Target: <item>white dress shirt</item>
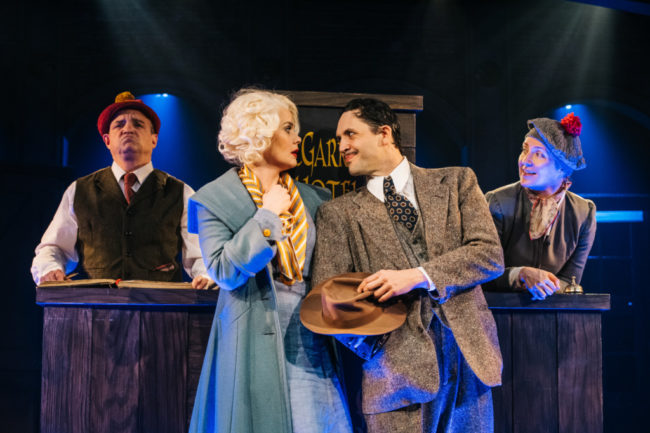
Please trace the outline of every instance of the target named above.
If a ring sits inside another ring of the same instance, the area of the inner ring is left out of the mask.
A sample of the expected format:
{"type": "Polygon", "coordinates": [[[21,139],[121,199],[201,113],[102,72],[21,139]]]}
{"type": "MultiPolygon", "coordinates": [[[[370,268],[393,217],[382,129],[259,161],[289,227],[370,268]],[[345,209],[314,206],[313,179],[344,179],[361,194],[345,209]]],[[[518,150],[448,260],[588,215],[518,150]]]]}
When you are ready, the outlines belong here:
{"type": "MultiPolygon", "coordinates": [[[[419,211],[419,207],[417,202],[413,180],[413,178],[408,161],[405,156],[402,160],[389,175],[392,179],[396,192],[406,197],[411,202],[415,209],[419,211]]],[[[368,179],[367,188],[371,194],[383,202],[385,202],[383,183],[386,176],[375,176],[368,179]]],[[[428,284],[425,288],[430,291],[435,291],[436,289],[434,284],[422,266],[417,268],[426,278],[428,284]]]]}
{"type": "MultiPolygon", "coordinates": [[[[66,190],[53,219],[44,234],[40,243],[36,248],[31,270],[35,283],[39,284],[41,277],[51,271],[59,269],[67,274],[75,268],[79,260],[79,256],[75,247],[77,240],[78,224],[74,209],[74,201],[76,189],[76,180],[66,190]]],[[[203,262],[198,241],[198,235],[187,233],[187,206],[188,198],[194,194],[194,190],[184,183],[183,198],[183,212],[181,217],[182,257],[182,263],[185,270],[192,278],[199,276],[207,276],[207,271],[203,262]]],[[[153,171],[153,164],[149,163],[133,171],[137,178],[132,188],[136,193],[144,181],[153,171]]],[[[113,161],[111,169],[124,194],[124,176],[126,172],[113,161]]]]}

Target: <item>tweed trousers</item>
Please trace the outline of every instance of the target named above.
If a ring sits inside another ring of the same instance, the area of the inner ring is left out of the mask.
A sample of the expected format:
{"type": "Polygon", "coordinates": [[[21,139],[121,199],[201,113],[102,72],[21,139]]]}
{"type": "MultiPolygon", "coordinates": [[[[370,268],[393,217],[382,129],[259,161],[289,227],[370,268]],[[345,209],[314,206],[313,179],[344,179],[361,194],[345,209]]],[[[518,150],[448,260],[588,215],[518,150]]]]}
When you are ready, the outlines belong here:
{"type": "MultiPolygon", "coordinates": [[[[369,433],[397,432],[448,433],[491,433],[493,429],[493,412],[491,390],[478,379],[465,360],[457,344],[451,329],[446,325],[443,313],[437,304],[422,301],[421,316],[426,327],[428,322],[428,333],[434,344],[438,365],[438,372],[440,380],[440,388],[433,401],[421,404],[415,404],[393,411],[376,414],[366,414],[365,418],[369,433]]],[[[423,241],[424,235],[424,227],[420,218],[412,233],[400,223],[393,224],[403,249],[412,267],[416,267],[429,258],[423,241]]]]}
{"type": "Polygon", "coordinates": [[[483,384],[474,374],[462,355],[450,329],[443,325],[438,317],[434,316],[428,331],[435,344],[440,376],[440,387],[435,399],[428,403],[411,405],[391,412],[364,415],[368,433],[493,433],[493,411],[491,389],[483,384]]]}

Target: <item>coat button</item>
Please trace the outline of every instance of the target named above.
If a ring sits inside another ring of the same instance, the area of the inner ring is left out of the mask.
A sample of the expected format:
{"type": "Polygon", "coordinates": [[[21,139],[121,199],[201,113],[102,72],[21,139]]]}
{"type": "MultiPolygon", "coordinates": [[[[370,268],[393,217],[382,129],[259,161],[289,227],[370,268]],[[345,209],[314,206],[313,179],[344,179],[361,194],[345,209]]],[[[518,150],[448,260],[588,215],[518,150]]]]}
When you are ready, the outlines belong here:
{"type": "Polygon", "coordinates": [[[263,234],[266,238],[267,237],[271,236],[271,230],[269,229],[265,229],[263,230],[263,234]]]}

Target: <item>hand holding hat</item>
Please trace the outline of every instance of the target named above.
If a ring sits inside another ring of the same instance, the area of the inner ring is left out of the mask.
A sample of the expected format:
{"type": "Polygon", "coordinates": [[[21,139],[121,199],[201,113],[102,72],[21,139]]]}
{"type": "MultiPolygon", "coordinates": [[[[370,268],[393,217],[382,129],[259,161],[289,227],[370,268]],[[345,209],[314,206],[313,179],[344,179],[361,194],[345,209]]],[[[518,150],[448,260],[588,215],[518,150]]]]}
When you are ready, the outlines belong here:
{"type": "Polygon", "coordinates": [[[357,288],[364,278],[372,274],[366,273],[347,273],[332,277],[313,288],[303,301],[300,312],[300,319],[305,327],[316,333],[327,335],[381,335],[395,330],[405,322],[407,313],[406,306],[397,298],[393,302],[379,303],[374,297],[372,291],[358,293],[357,288]]]}

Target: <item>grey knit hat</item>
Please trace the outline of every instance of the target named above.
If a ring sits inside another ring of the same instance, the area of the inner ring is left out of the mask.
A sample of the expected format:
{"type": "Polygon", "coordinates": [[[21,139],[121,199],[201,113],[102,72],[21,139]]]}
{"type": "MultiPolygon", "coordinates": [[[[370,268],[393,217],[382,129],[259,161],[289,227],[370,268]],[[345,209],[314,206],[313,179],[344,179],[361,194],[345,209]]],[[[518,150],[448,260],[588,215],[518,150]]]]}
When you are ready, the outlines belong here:
{"type": "Polygon", "coordinates": [[[576,170],[580,170],[586,168],[586,162],[583,156],[579,135],[582,127],[579,117],[575,116],[574,113],[570,113],[560,121],[558,121],[548,118],[538,118],[526,121],[529,130],[526,136],[530,136],[542,142],[550,153],[565,169],[569,173],[576,170]]]}

